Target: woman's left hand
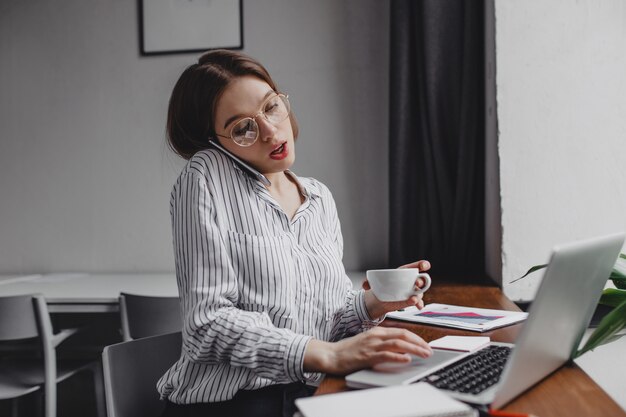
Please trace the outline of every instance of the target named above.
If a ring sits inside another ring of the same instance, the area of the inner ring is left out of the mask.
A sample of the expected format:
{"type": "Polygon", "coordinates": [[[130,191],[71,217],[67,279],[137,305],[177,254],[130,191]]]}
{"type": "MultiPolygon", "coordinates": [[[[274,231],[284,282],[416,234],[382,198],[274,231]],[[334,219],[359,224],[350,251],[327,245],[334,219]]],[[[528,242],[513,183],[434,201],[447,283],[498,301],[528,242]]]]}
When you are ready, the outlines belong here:
{"type": "MultiPolygon", "coordinates": [[[[363,289],[365,289],[365,301],[368,312],[372,318],[376,319],[381,317],[388,312],[394,311],[411,306],[415,306],[419,309],[424,308],[423,294],[414,295],[406,300],[389,302],[385,302],[378,300],[371,290],[369,282],[366,279],[363,284],[363,289]]],[[[431,267],[430,263],[426,260],[420,260],[415,262],[400,266],[399,268],[415,268],[422,272],[428,271],[431,267]]],[[[422,288],[425,283],[422,279],[418,278],[416,282],[416,286],[422,288]]]]}

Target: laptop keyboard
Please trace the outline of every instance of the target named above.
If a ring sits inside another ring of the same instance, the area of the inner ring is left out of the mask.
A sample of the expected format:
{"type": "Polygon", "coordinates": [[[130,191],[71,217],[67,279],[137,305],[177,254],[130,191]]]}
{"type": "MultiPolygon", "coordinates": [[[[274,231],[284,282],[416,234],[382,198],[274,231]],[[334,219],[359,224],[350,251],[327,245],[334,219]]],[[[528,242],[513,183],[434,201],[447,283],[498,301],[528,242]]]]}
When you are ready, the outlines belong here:
{"type": "Polygon", "coordinates": [[[512,348],[505,346],[489,346],[468,356],[463,359],[448,366],[428,376],[421,380],[428,382],[435,387],[446,390],[476,395],[487,389],[498,382],[502,371],[512,348]]]}

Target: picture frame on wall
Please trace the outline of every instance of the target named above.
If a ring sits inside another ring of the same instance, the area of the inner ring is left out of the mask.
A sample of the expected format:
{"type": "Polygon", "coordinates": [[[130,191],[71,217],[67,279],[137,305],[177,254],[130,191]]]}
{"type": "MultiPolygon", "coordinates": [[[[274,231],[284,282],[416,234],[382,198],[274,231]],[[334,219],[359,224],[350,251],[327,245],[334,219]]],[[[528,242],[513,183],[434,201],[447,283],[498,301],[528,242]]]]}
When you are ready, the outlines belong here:
{"type": "Polygon", "coordinates": [[[155,55],[202,52],[211,49],[243,49],[243,29],[242,0],[139,0],[140,40],[141,55],[155,55]]]}

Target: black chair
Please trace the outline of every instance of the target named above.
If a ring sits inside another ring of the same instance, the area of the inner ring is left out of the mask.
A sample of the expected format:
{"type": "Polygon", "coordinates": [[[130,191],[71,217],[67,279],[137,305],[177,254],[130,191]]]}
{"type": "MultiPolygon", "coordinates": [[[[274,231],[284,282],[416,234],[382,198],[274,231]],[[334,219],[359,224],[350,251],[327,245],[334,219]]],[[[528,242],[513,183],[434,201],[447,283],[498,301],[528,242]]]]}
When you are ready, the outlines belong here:
{"type": "Polygon", "coordinates": [[[21,295],[14,296],[0,297],[0,341],[14,344],[11,346],[4,346],[6,351],[0,362],[0,400],[14,400],[13,413],[18,414],[16,399],[33,392],[43,390],[45,417],[53,417],[57,416],[57,384],[82,371],[93,372],[96,403],[98,415],[104,416],[104,404],[102,396],[102,375],[99,361],[57,361],[56,348],[69,337],[76,333],[79,329],[66,329],[54,335],[45,299],[40,295],[21,295]]]}
{"type": "Polygon", "coordinates": [[[122,335],[124,341],[162,334],[174,332],[182,330],[182,324],[180,312],[180,301],[178,297],[157,297],[125,293],[121,293],[119,299],[121,321],[122,335]]]}
{"type": "Polygon", "coordinates": [[[160,401],[156,386],[157,381],[174,362],[180,357],[182,343],[181,332],[167,334],[139,339],[108,346],[103,350],[103,369],[105,393],[108,417],[155,417],[161,414],[165,403],[160,401]]]}

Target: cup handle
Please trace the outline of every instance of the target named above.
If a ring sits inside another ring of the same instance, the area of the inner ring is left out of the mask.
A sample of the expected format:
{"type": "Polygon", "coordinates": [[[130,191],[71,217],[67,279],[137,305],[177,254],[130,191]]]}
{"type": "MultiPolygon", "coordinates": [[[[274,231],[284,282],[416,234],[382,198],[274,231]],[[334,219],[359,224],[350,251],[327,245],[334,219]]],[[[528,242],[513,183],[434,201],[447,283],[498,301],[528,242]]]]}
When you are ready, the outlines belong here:
{"type": "Polygon", "coordinates": [[[422,287],[418,290],[414,290],[414,295],[418,295],[423,293],[429,289],[431,285],[432,281],[430,275],[426,273],[422,273],[418,274],[417,278],[421,278],[425,280],[425,283],[423,287],[422,287]]]}

